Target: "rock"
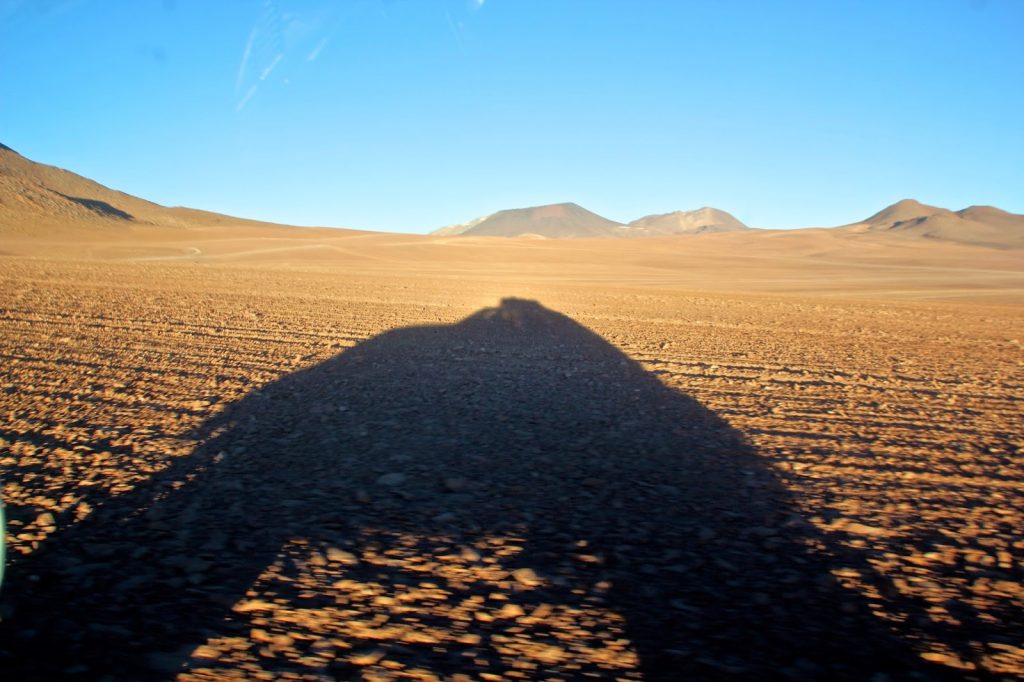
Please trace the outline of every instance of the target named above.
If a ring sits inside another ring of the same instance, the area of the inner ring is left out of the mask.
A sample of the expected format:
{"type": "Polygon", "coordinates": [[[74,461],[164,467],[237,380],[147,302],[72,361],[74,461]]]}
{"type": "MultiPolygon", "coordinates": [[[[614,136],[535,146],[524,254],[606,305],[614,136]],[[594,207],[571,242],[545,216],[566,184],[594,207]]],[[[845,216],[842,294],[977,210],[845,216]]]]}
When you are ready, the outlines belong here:
{"type": "Polygon", "coordinates": [[[533,587],[538,586],[543,583],[532,568],[519,568],[512,572],[513,578],[520,584],[527,587],[533,587]]]}
{"type": "Polygon", "coordinates": [[[464,491],[466,488],[468,483],[465,478],[452,477],[450,478],[445,478],[443,484],[446,491],[456,493],[464,491]]]}
{"type": "Polygon", "coordinates": [[[245,613],[263,611],[270,611],[276,608],[275,604],[263,600],[253,599],[241,602],[234,606],[233,610],[237,613],[245,613]]]}
{"type": "Polygon", "coordinates": [[[506,603],[495,615],[496,618],[511,619],[519,618],[525,615],[525,612],[520,605],[513,603],[506,603]]]}
{"type": "Polygon", "coordinates": [[[272,635],[264,629],[260,628],[253,628],[250,632],[250,639],[255,642],[268,643],[273,641],[273,635],[272,635]]]}
{"type": "Polygon", "coordinates": [[[884,536],[890,535],[886,529],[867,525],[856,522],[852,522],[847,524],[844,528],[845,531],[851,534],[861,535],[873,537],[884,536]]]}
{"type": "Polygon", "coordinates": [[[929,662],[954,668],[964,670],[974,670],[977,666],[969,661],[964,661],[957,656],[951,653],[935,652],[926,652],[920,654],[921,658],[929,662]]]}
{"type": "Polygon", "coordinates": [[[329,562],[334,563],[339,563],[345,565],[353,565],[358,564],[358,559],[353,553],[334,547],[329,547],[326,551],[326,557],[329,562]]]}
{"type": "Polygon", "coordinates": [[[296,641],[290,634],[275,634],[272,638],[272,644],[277,647],[284,648],[291,647],[296,641]]]}
{"type": "Polygon", "coordinates": [[[192,652],[191,657],[195,659],[215,660],[220,657],[220,651],[212,646],[206,645],[201,645],[192,652]]]}
{"type": "Polygon", "coordinates": [[[381,475],[377,480],[375,484],[388,487],[395,487],[400,485],[405,482],[406,478],[404,474],[396,472],[381,475]]]}
{"type": "Polygon", "coordinates": [[[380,648],[366,651],[354,653],[348,657],[348,662],[353,665],[363,667],[373,665],[377,663],[384,658],[386,652],[380,648]]]}
{"type": "Polygon", "coordinates": [[[35,522],[36,526],[43,528],[56,526],[56,520],[54,516],[51,512],[43,512],[37,516],[35,522]]]}

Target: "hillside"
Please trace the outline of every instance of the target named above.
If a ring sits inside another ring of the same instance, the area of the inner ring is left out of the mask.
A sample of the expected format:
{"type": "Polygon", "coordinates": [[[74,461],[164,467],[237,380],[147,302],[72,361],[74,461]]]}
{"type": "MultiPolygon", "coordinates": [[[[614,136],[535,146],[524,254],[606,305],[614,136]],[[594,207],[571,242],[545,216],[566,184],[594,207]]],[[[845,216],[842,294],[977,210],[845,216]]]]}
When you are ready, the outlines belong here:
{"type": "Polygon", "coordinates": [[[95,230],[127,232],[138,226],[155,225],[168,227],[213,226],[240,224],[255,226],[269,224],[189,208],[167,207],[115,190],[72,172],[25,158],[6,145],[0,144],[0,233],[32,233],[42,228],[47,230],[84,228],[95,230]]]}
{"type": "Polygon", "coordinates": [[[713,233],[751,229],[727,212],[712,207],[704,207],[693,211],[677,211],[669,213],[648,215],[629,223],[631,236],[642,236],[713,233]]]}
{"type": "Polygon", "coordinates": [[[861,222],[838,229],[851,234],[880,233],[907,238],[923,238],[997,248],[1024,248],[1024,215],[1012,214],[990,206],[973,206],[957,211],[926,205],[911,199],[905,199],[885,208],[861,222]]]}
{"type": "Polygon", "coordinates": [[[433,234],[459,234],[467,236],[484,236],[554,238],[604,237],[619,236],[624,226],[594,213],[574,203],[560,203],[524,208],[503,210],[453,228],[442,228],[433,234]]]}
{"type": "Polygon", "coordinates": [[[432,233],[437,236],[485,236],[563,238],[600,237],[628,238],[725,232],[750,229],[727,211],[706,207],[692,211],[677,211],[669,213],[647,215],[626,225],[609,220],[574,203],[563,203],[525,208],[504,210],[463,223],[440,228],[432,233]]]}

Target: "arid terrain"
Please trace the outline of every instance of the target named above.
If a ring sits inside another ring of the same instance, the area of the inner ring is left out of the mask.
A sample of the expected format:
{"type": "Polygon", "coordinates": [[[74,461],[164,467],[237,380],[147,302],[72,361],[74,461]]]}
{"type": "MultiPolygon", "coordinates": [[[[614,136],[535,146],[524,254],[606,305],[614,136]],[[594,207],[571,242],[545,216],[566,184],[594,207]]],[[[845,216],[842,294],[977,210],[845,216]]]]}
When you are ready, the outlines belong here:
{"type": "Polygon", "coordinates": [[[0,601],[0,665],[9,679],[367,679],[1015,679],[1024,674],[1024,355],[1024,251],[1014,246],[1020,217],[980,208],[954,213],[905,201],[853,227],[789,231],[737,230],[625,240],[406,235],[279,226],[152,204],[0,149],[0,392],[0,470],[8,516],[8,565],[0,601]]]}
{"type": "Polygon", "coordinates": [[[7,238],[0,261],[0,447],[10,542],[0,653],[11,679],[577,679],[658,679],[783,676],[798,679],[1014,678],[1024,671],[1022,352],[1022,252],[926,243],[844,247],[830,234],[760,234],[740,253],[728,234],[623,242],[450,239],[248,226],[115,235],[86,231],[71,239],[7,238]]]}

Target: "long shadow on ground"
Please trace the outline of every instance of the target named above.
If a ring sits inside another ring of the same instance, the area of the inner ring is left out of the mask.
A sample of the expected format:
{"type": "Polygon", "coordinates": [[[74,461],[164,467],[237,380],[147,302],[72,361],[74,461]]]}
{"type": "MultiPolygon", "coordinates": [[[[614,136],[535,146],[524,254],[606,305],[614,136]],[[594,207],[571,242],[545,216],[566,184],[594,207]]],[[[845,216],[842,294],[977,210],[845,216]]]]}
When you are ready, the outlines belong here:
{"type": "Polygon", "coordinates": [[[255,392],[204,425],[196,450],[136,492],[109,500],[91,517],[16,566],[7,595],[14,609],[1,634],[5,668],[18,678],[158,679],[200,661],[190,656],[199,644],[234,634],[250,645],[250,627],[273,631],[273,617],[260,609],[320,614],[301,636],[252,644],[264,670],[302,672],[328,679],[356,677],[366,661],[452,673],[576,677],[664,679],[779,676],[865,679],[875,672],[919,670],[920,662],[874,620],[858,596],[839,588],[829,573],[836,558],[814,553],[820,539],[792,508],[788,494],[743,436],[695,400],[669,388],[591,331],[535,302],[509,299],[453,325],[408,328],[386,333],[255,392]],[[396,608],[414,588],[430,593],[412,608],[396,608]],[[231,609],[246,598],[252,609],[231,609]],[[446,567],[445,556],[464,563],[446,567]],[[514,606],[494,617],[503,602],[514,606]]]}

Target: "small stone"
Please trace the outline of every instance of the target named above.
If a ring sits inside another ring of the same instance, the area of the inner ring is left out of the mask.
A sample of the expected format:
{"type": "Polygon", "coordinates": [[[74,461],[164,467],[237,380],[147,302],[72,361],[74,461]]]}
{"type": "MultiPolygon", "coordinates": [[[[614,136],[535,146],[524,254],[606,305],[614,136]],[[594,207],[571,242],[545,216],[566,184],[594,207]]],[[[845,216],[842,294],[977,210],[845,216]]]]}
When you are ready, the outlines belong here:
{"type": "Polygon", "coordinates": [[[512,603],[507,603],[495,614],[496,618],[513,619],[521,617],[525,615],[525,612],[520,605],[512,603]]]}
{"type": "Polygon", "coordinates": [[[273,603],[257,599],[252,599],[241,602],[234,606],[233,610],[238,613],[246,613],[260,611],[266,611],[273,610],[277,607],[273,603]]]}
{"type": "Polygon", "coordinates": [[[465,490],[467,486],[467,481],[463,478],[453,478],[444,478],[444,488],[449,492],[457,493],[465,490]]]}
{"type": "Polygon", "coordinates": [[[963,670],[972,670],[976,668],[975,664],[969,661],[964,661],[958,657],[951,653],[933,652],[926,652],[921,654],[921,658],[930,662],[946,666],[963,670]]]}
{"type": "Polygon", "coordinates": [[[358,563],[358,559],[353,553],[334,547],[327,548],[326,554],[327,560],[332,563],[340,563],[346,565],[353,565],[358,563]]]}
{"type": "Polygon", "coordinates": [[[405,482],[406,478],[404,474],[396,472],[381,475],[377,480],[375,484],[388,487],[395,487],[400,485],[405,482]]]}
{"type": "Polygon", "coordinates": [[[260,628],[255,628],[250,631],[250,638],[252,641],[266,643],[273,641],[273,636],[265,630],[260,628]]]}
{"type": "Polygon", "coordinates": [[[295,643],[295,639],[291,636],[286,634],[278,634],[273,636],[272,643],[276,646],[282,648],[286,648],[291,646],[295,643]]]}
{"type": "Polygon", "coordinates": [[[870,536],[884,536],[890,534],[886,529],[867,525],[856,522],[851,522],[845,526],[844,530],[851,534],[870,536]]]}
{"type": "Polygon", "coordinates": [[[208,645],[201,645],[192,652],[191,657],[199,659],[215,660],[220,657],[220,653],[218,649],[208,645]]]}
{"type": "Polygon", "coordinates": [[[355,653],[348,657],[348,662],[353,665],[362,667],[374,665],[384,658],[385,652],[379,648],[367,651],[355,653]]]}
{"type": "Polygon", "coordinates": [[[540,585],[542,582],[533,569],[529,568],[519,568],[512,572],[514,579],[520,584],[527,587],[534,587],[540,585]]]}
{"type": "Polygon", "coordinates": [[[35,524],[39,527],[51,527],[56,525],[56,520],[54,516],[51,512],[43,512],[36,517],[35,524]]]}

